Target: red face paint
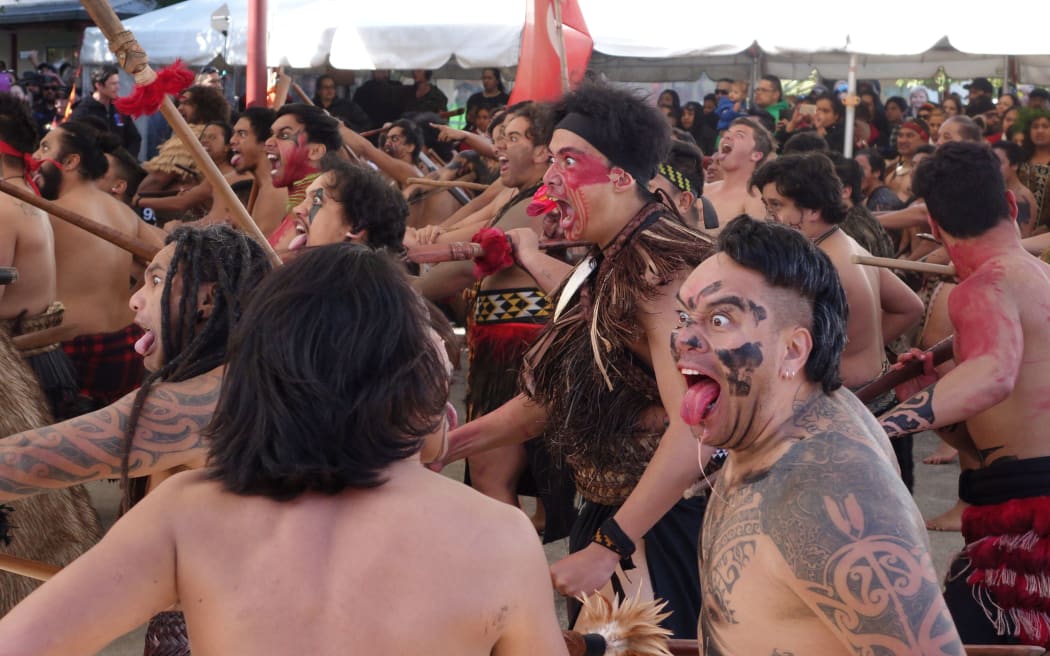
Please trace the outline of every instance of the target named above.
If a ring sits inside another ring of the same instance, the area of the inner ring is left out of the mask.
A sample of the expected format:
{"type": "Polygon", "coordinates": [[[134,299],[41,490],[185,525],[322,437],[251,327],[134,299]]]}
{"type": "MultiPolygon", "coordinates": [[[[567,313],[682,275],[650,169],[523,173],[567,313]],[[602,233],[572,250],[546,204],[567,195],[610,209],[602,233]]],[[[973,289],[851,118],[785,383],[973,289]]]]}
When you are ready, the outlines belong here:
{"type": "Polygon", "coordinates": [[[562,211],[561,226],[566,238],[572,240],[580,240],[589,222],[590,207],[585,192],[587,187],[610,182],[611,167],[603,157],[569,147],[558,151],[545,178],[552,195],[564,199],[571,206],[562,211]]]}
{"type": "Polygon", "coordinates": [[[287,187],[317,170],[309,160],[309,156],[305,132],[300,132],[294,141],[277,139],[277,147],[280,158],[280,166],[277,176],[273,180],[274,187],[287,187]]]}

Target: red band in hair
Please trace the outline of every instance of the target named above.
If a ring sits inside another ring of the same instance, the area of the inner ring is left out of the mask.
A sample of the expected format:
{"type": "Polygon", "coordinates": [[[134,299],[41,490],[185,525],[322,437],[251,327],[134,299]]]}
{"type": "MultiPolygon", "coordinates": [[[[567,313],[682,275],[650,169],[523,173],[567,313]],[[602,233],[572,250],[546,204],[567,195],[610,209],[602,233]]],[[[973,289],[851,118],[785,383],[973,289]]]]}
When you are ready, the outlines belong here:
{"type": "Polygon", "coordinates": [[[914,131],[920,135],[924,140],[929,140],[929,135],[926,129],[922,127],[917,123],[913,121],[909,121],[901,125],[901,129],[910,129],[914,131]]]}

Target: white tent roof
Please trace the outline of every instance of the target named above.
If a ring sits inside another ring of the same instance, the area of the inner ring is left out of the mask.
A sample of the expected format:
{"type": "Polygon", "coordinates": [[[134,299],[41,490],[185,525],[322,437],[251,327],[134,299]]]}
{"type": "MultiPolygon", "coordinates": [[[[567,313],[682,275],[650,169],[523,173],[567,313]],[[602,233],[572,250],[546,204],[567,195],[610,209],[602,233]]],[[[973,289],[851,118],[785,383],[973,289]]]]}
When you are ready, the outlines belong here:
{"type": "MultiPolygon", "coordinates": [[[[751,0],[735,22],[722,15],[715,23],[710,5],[672,0],[579,0],[596,48],[591,66],[618,80],[654,80],[697,79],[704,70],[711,76],[747,77],[755,55],[761,57],[763,69],[789,79],[806,78],[814,67],[827,77],[845,77],[849,53],[858,53],[858,76],[876,78],[932,77],[941,66],[953,78],[1003,75],[1004,54],[1021,55],[1017,58],[1025,83],[1050,84],[1050,48],[1040,30],[1042,21],[1013,22],[1008,30],[995,31],[966,12],[942,11],[926,30],[903,26],[894,12],[856,14],[787,10],[780,0],[751,0]]],[[[269,0],[269,64],[285,62],[296,68],[316,67],[329,58],[333,67],[349,69],[474,69],[488,66],[509,67],[516,65],[527,0],[456,0],[455,9],[425,0],[347,3],[341,0],[269,0]]],[[[245,64],[247,0],[189,0],[126,21],[154,62],[165,64],[179,57],[192,66],[209,62],[227,46],[229,64],[245,64]],[[210,28],[210,17],[225,1],[231,18],[227,45],[222,34],[210,28]]],[[[113,60],[98,29],[90,28],[85,36],[81,60],[88,65],[113,60]]],[[[1030,0],[1015,0],[1010,15],[1024,16],[1030,0]]]]}

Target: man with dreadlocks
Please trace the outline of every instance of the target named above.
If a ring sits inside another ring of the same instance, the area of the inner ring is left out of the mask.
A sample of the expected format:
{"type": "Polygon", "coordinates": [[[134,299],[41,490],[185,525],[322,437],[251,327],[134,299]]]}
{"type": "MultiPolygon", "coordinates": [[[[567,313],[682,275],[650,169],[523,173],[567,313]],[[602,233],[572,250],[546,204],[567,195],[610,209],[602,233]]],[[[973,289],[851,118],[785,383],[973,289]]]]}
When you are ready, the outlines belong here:
{"type": "MultiPolygon", "coordinates": [[[[56,300],[56,268],[53,231],[47,213],[13,197],[2,193],[0,197],[0,266],[12,266],[20,271],[20,279],[12,284],[0,287],[0,327],[16,335],[57,326],[63,322],[64,306],[56,300]]],[[[0,95],[0,176],[9,184],[36,191],[31,179],[35,163],[30,154],[36,147],[32,119],[25,104],[7,92],[0,95]]],[[[24,354],[37,377],[47,398],[53,417],[64,416],[68,404],[77,391],[75,372],[57,342],[38,347],[24,354]]]]}
{"type": "MultiPolygon", "coordinates": [[[[418,289],[433,302],[471,287],[473,299],[467,334],[470,355],[466,400],[468,420],[478,418],[512,399],[518,392],[517,377],[522,357],[550,317],[551,309],[547,294],[556,288],[571,267],[561,261],[544,257],[540,267],[526,255],[538,251],[525,249],[518,263],[476,278],[473,261],[439,263],[418,280],[418,289]]],[[[512,108],[496,144],[502,185],[517,192],[485,226],[506,231],[515,239],[536,242],[544,227],[542,217],[529,215],[527,208],[540,186],[549,161],[548,145],[554,128],[550,106],[529,102],[512,108]]],[[[536,494],[543,501],[545,541],[564,538],[574,517],[572,484],[564,476],[552,471],[548,452],[536,439],[524,445],[512,444],[468,457],[469,483],[482,493],[517,507],[520,479],[525,475],[527,483],[534,479],[536,491],[528,484],[520,490],[525,494],[536,494]]]]}
{"type": "MultiPolygon", "coordinates": [[[[242,299],[271,268],[262,248],[250,238],[228,227],[214,226],[203,229],[182,226],[174,231],[146,270],[144,285],[132,297],[129,304],[144,335],[134,344],[149,374],[140,388],[103,409],[51,426],[14,435],[0,441],[0,499],[13,499],[85,482],[120,476],[125,493],[124,507],[141,494],[141,486],[128,486],[128,477],[164,476],[173,471],[203,466],[205,452],[201,431],[212,418],[222,377],[229,333],[240,315],[242,299]]],[[[165,616],[164,621],[181,622],[181,618],[165,616]]]]}
{"type": "MultiPolygon", "coordinates": [[[[555,105],[556,125],[550,145],[554,160],[543,178],[566,237],[596,243],[589,256],[577,266],[557,295],[552,318],[524,358],[524,393],[496,410],[452,432],[447,462],[495,446],[517,442],[544,432],[554,451],[568,463],[584,503],[569,540],[571,555],[550,568],[554,587],[568,596],[592,592],[611,582],[618,593],[641,590],[667,600],[672,614],[664,624],[680,637],[695,637],[700,604],[696,555],[703,505],[702,497],[682,498],[701,475],[696,443],[678,412],[687,386],[677,371],[667,344],[676,319],[674,299],[679,285],[710,249],[710,241],[685,225],[675,209],[646,188],[669,149],[669,129],[662,116],[631,93],[588,82],[555,105]],[[627,572],[613,576],[618,564],[627,572]]],[[[533,246],[519,242],[518,260],[543,260],[533,246]]]]}

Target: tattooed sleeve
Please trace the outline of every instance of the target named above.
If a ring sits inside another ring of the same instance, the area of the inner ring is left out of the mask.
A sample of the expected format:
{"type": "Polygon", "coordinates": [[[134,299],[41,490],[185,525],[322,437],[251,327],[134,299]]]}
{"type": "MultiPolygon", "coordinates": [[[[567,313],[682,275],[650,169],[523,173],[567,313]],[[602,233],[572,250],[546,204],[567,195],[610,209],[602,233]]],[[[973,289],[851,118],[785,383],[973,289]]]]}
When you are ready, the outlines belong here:
{"type": "MultiPolygon", "coordinates": [[[[0,500],[9,500],[90,481],[119,476],[122,444],[134,397],[134,392],[106,408],[50,426],[13,435],[0,441],[0,500]]],[[[136,430],[130,458],[130,473],[134,476],[142,476],[199,461],[205,452],[201,432],[211,419],[218,396],[221,374],[211,373],[180,383],[162,383],[155,386],[147,396],[136,430]]]]}
{"type": "Polygon", "coordinates": [[[880,418],[880,422],[888,435],[892,437],[914,433],[930,428],[934,424],[933,402],[934,386],[932,385],[895,408],[890,412],[880,418]]]}

